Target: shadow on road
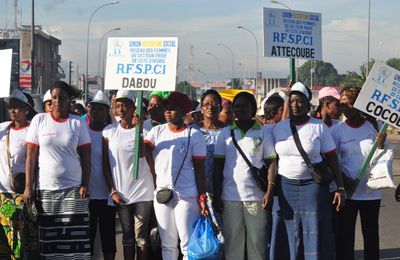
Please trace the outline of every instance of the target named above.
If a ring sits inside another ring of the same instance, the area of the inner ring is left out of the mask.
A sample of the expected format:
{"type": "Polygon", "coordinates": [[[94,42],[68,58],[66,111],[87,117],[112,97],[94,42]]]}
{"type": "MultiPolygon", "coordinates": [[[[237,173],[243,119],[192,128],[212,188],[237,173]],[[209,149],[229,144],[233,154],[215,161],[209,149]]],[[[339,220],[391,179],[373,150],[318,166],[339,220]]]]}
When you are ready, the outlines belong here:
{"type": "MultiPolygon", "coordinates": [[[[391,259],[400,259],[400,248],[392,248],[388,249],[381,249],[380,252],[380,259],[388,260],[391,259]]],[[[364,259],[364,257],[363,250],[357,250],[355,253],[355,259],[360,260],[364,259]]]]}

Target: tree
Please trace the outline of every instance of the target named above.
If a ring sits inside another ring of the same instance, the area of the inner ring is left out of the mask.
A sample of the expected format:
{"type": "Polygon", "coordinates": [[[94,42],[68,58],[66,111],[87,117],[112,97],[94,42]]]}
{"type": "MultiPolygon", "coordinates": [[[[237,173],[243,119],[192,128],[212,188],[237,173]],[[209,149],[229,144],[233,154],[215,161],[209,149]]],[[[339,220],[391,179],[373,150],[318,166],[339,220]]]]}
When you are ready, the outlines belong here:
{"type": "Polygon", "coordinates": [[[400,59],[398,58],[391,58],[387,60],[386,63],[387,65],[392,67],[393,68],[397,70],[400,70],[400,59]]]}
{"type": "MultiPolygon", "coordinates": [[[[328,63],[321,61],[316,61],[314,66],[315,72],[313,75],[313,86],[332,86],[336,85],[340,82],[341,78],[334,66],[330,63],[328,63]]],[[[311,61],[307,61],[300,67],[298,71],[299,81],[303,82],[306,85],[311,86],[311,61]]]]}
{"type": "MultiPolygon", "coordinates": [[[[342,82],[341,80],[341,85],[345,86],[345,87],[349,86],[353,86],[362,87],[368,75],[367,74],[367,68],[366,63],[365,63],[360,66],[360,73],[359,73],[352,71],[353,72],[348,71],[344,76],[342,82]]],[[[376,60],[372,59],[371,60],[368,65],[368,72],[370,72],[376,60]]]]}

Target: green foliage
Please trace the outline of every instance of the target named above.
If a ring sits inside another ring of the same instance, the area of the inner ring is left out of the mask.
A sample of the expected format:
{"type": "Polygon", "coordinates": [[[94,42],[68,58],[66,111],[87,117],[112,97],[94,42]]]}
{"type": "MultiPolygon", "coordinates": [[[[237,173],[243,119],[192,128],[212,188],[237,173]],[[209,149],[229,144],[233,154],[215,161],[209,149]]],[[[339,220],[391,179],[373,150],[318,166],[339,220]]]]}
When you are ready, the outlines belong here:
{"type": "MultiPolygon", "coordinates": [[[[360,66],[360,71],[359,73],[352,71],[348,71],[344,76],[342,82],[341,80],[341,85],[345,87],[350,86],[362,87],[367,77],[367,68],[366,63],[365,63],[360,66]]],[[[371,71],[372,67],[375,62],[374,58],[373,60],[372,58],[368,65],[369,69],[368,68],[368,72],[371,71]]]]}
{"type": "MultiPolygon", "coordinates": [[[[327,63],[322,61],[314,61],[315,72],[313,75],[313,86],[333,86],[339,84],[341,77],[335,68],[331,63],[327,63]]],[[[310,86],[311,84],[311,72],[310,74],[311,66],[311,61],[306,61],[298,70],[298,74],[299,81],[303,82],[305,85],[310,86]]]]}
{"type": "Polygon", "coordinates": [[[400,58],[391,58],[387,60],[386,63],[389,67],[390,66],[395,69],[400,71],[400,58]]]}

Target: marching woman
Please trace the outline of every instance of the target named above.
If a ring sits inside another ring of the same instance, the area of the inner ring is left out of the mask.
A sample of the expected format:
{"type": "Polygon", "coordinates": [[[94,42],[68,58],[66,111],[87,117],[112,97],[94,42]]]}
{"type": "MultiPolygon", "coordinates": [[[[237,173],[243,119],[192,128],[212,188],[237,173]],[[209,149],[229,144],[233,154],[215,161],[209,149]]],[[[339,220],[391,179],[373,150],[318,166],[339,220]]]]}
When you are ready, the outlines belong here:
{"type": "Polygon", "coordinates": [[[122,239],[123,245],[124,259],[127,260],[135,259],[135,251],[138,260],[150,260],[150,220],[152,211],[154,186],[152,177],[146,161],[144,157],[144,148],[142,138],[135,140],[135,133],[136,127],[142,127],[134,123],[135,101],[134,91],[120,90],[116,93],[115,106],[116,111],[121,119],[103,129],[103,154],[104,172],[112,201],[116,207],[122,227],[123,238],[122,239]],[[134,163],[134,157],[137,152],[139,152],[139,158],[138,177],[136,180],[133,175],[134,163]],[[139,151],[134,150],[135,142],[140,142],[140,147],[139,151]]]}
{"type": "Polygon", "coordinates": [[[364,259],[369,260],[379,259],[379,214],[382,195],[382,190],[368,190],[367,186],[368,174],[364,175],[357,187],[353,185],[359,170],[370,151],[375,140],[377,141],[379,148],[383,149],[385,137],[383,134],[378,134],[376,121],[369,121],[353,106],[361,89],[357,87],[349,87],[342,90],[340,96],[340,105],[346,120],[334,126],[332,133],[333,138],[337,146],[340,162],[340,166],[344,176],[346,192],[353,193],[352,197],[346,200],[346,205],[342,211],[338,212],[337,217],[336,237],[337,249],[337,259],[354,259],[355,227],[358,213],[360,214],[361,226],[364,242],[364,259]]]}
{"type": "Polygon", "coordinates": [[[248,259],[257,259],[262,260],[266,259],[267,253],[266,247],[267,243],[267,209],[272,201],[276,175],[276,167],[274,146],[270,128],[261,126],[255,119],[257,108],[256,100],[253,95],[247,92],[241,92],[234,97],[233,104],[233,109],[236,118],[232,125],[223,129],[219,136],[215,147],[214,176],[214,202],[215,210],[222,213],[225,244],[225,259],[245,259],[246,254],[248,259]],[[265,192],[258,186],[251,171],[253,167],[260,168],[264,176],[265,192]],[[267,174],[269,183],[267,184],[267,174]]]}
{"type": "Polygon", "coordinates": [[[177,92],[173,92],[166,101],[166,106],[165,117],[168,123],[153,127],[146,137],[145,141],[146,145],[146,150],[152,151],[155,159],[156,182],[157,186],[156,197],[154,203],[154,207],[158,223],[162,247],[162,253],[163,259],[170,260],[178,259],[179,252],[177,247],[180,239],[180,246],[184,259],[188,259],[187,252],[187,247],[190,236],[194,228],[194,224],[200,215],[206,216],[208,213],[206,205],[207,200],[204,170],[204,160],[206,157],[206,144],[203,136],[198,130],[187,127],[184,123],[184,116],[191,110],[191,103],[188,97],[184,94],[177,92]]]}
{"type": "Polygon", "coordinates": [[[9,115],[11,120],[0,124],[0,192],[0,222],[2,227],[0,231],[0,259],[38,259],[37,229],[33,223],[24,218],[22,194],[24,188],[25,178],[24,171],[25,173],[26,149],[26,135],[30,121],[36,113],[33,109],[34,105],[33,99],[29,95],[24,93],[19,90],[14,90],[9,98],[5,100],[8,104],[9,115]]]}
{"type": "MultiPolygon", "coordinates": [[[[220,95],[216,90],[210,89],[202,94],[200,102],[201,112],[203,116],[203,120],[198,123],[193,125],[193,127],[199,130],[204,136],[207,146],[207,156],[205,160],[205,165],[206,187],[208,199],[207,203],[210,214],[212,219],[214,223],[219,229],[219,231],[222,231],[222,220],[220,214],[215,214],[212,208],[213,188],[212,182],[213,178],[213,172],[214,156],[215,146],[217,142],[217,139],[225,125],[225,124],[218,119],[221,108],[222,99],[220,95]]],[[[218,234],[220,241],[223,242],[222,233],[218,234]]]]}
{"type": "Polygon", "coordinates": [[[289,96],[289,103],[290,119],[279,122],[273,129],[273,135],[275,143],[275,149],[279,157],[277,189],[277,194],[273,206],[273,227],[271,243],[270,259],[281,259],[287,253],[286,244],[279,242],[287,238],[289,247],[290,259],[335,259],[334,234],[332,229],[331,198],[328,184],[319,184],[313,180],[310,170],[297,147],[294,132],[298,137],[305,153],[313,165],[323,161],[321,154],[325,157],[326,162],[334,172],[335,180],[338,188],[334,195],[333,202],[336,206],[336,210],[340,210],[344,201],[344,190],[336,153],[336,147],[328,127],[320,120],[308,116],[312,96],[311,91],[298,81],[291,89],[289,96]],[[286,232],[281,232],[277,225],[283,222],[286,228],[286,232]]]}
{"type": "Polygon", "coordinates": [[[65,259],[90,259],[89,223],[88,206],[88,185],[90,174],[90,138],[86,124],[80,117],[69,114],[70,100],[81,92],[62,81],[57,81],[50,87],[53,112],[38,114],[33,118],[27,134],[26,184],[24,194],[24,201],[28,204],[32,202],[33,177],[37,159],[39,163],[39,174],[38,179],[39,191],[37,204],[39,215],[38,221],[40,242],[40,253],[41,259],[54,259],[58,257],[65,259]]]}
{"type": "Polygon", "coordinates": [[[90,195],[89,207],[90,219],[90,229],[91,251],[92,257],[93,254],[97,228],[99,228],[103,255],[104,260],[114,260],[116,251],[115,216],[115,208],[108,205],[109,192],[104,175],[103,168],[102,148],[103,142],[102,132],[104,128],[108,123],[109,101],[107,97],[100,89],[95,95],[89,106],[89,112],[88,112],[90,120],[89,128],[89,132],[91,140],[91,173],[89,185],[90,195]]]}

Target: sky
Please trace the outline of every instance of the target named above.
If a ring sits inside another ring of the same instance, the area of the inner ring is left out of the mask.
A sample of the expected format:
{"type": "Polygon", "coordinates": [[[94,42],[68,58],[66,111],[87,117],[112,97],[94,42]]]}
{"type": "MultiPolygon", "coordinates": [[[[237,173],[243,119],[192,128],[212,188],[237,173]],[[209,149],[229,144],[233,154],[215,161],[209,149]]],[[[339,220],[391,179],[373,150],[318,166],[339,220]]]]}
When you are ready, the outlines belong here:
{"type": "MultiPolygon", "coordinates": [[[[89,74],[93,75],[98,73],[100,39],[110,30],[120,27],[120,31],[113,31],[105,36],[118,37],[179,36],[178,80],[210,81],[232,77],[232,56],[220,43],[224,44],[232,50],[234,57],[235,77],[254,77],[256,69],[256,44],[250,33],[236,28],[239,26],[246,27],[256,35],[259,47],[259,70],[264,77],[288,77],[288,59],[263,57],[262,20],[262,7],[285,8],[281,5],[259,0],[120,0],[119,3],[102,8],[93,16],[89,36],[89,74]],[[191,76],[187,69],[192,60],[195,72],[191,76]],[[215,58],[206,54],[208,51],[216,56],[220,64],[220,73],[218,73],[218,64],[215,58]]],[[[367,61],[368,7],[368,0],[282,0],[281,2],[295,10],[322,13],[322,43],[323,61],[332,63],[339,72],[358,71],[361,64],[367,61]]],[[[76,67],[77,63],[81,72],[85,72],[86,60],[86,41],[89,18],[96,8],[113,0],[35,0],[35,24],[40,25],[53,36],[63,40],[59,50],[62,57],[61,67],[67,72],[69,61],[73,61],[76,67]]],[[[371,0],[370,57],[383,62],[392,57],[400,57],[400,36],[399,32],[400,18],[397,11],[400,7],[400,0],[371,0]]],[[[12,6],[13,0],[0,0],[0,28],[13,25],[12,6]]],[[[19,17],[18,24],[31,25],[31,0],[18,0],[19,17]]],[[[100,50],[100,62],[106,47],[106,41],[104,40],[100,50]]],[[[299,67],[306,60],[298,60],[299,67]]]]}

